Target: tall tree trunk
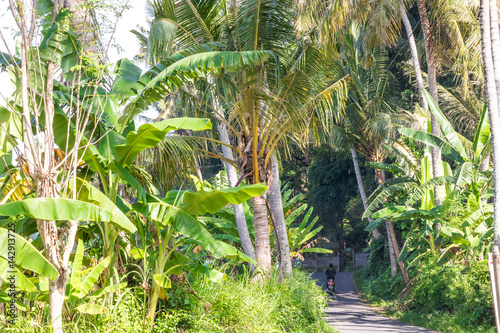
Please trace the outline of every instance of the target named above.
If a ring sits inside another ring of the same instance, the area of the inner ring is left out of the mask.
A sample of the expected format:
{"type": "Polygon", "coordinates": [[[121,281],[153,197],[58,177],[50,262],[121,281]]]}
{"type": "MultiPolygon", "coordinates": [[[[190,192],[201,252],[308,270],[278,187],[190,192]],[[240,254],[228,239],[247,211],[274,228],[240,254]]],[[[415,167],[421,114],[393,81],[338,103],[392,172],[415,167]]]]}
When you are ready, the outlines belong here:
{"type": "Polygon", "coordinates": [[[388,241],[389,251],[389,255],[391,271],[391,276],[396,276],[398,272],[396,253],[394,247],[393,236],[390,232],[389,229],[389,223],[386,219],[386,226],[388,241]]]}
{"type": "MultiPolygon", "coordinates": [[[[393,246],[394,243],[392,239],[393,237],[389,231],[389,229],[388,224],[393,222],[387,221],[386,220],[386,225],[388,241],[389,249],[389,254],[391,270],[391,274],[392,276],[396,276],[398,271],[397,268],[397,260],[393,246]]],[[[376,169],[375,170],[375,180],[380,187],[383,183],[385,178],[383,173],[382,170],[376,169]]],[[[376,162],[381,162],[377,160],[376,160],[376,162]]]]}
{"type": "Polygon", "coordinates": [[[393,222],[389,220],[388,219],[386,224],[388,232],[391,236],[390,238],[392,243],[392,249],[394,252],[394,254],[405,284],[408,285],[409,281],[409,278],[403,261],[398,260],[400,255],[399,245],[398,245],[394,226],[393,222]]]}
{"type": "Polygon", "coordinates": [[[419,60],[418,51],[415,40],[412,27],[407,15],[406,11],[402,3],[400,1],[399,6],[400,12],[405,28],[408,38],[412,59],[415,74],[420,101],[421,105],[424,110],[428,110],[428,105],[423,93],[424,87],[422,74],[419,60]]]}
{"type": "Polygon", "coordinates": [[[271,264],[269,229],[268,217],[266,204],[266,200],[264,196],[257,196],[252,198],[253,209],[254,215],[255,237],[255,243],[257,266],[262,267],[266,269],[271,270],[272,262],[271,264]]]}
{"type": "MultiPolygon", "coordinates": [[[[217,127],[220,137],[220,141],[226,145],[221,145],[222,154],[225,160],[234,161],[233,150],[227,146],[231,144],[227,127],[224,122],[225,120],[224,110],[220,104],[219,98],[216,91],[216,84],[212,76],[210,74],[207,79],[212,86],[211,93],[212,101],[215,112],[215,116],[219,121],[217,127]]],[[[255,254],[253,245],[249,234],[248,227],[242,204],[232,206],[234,211],[235,219],[240,240],[245,254],[255,260],[255,254]]],[[[230,188],[236,186],[238,179],[235,167],[228,162],[224,161],[230,188]]]]}
{"type": "Polygon", "coordinates": [[[500,114],[499,110],[500,106],[500,66],[499,62],[500,53],[497,5],[496,0],[480,0],[480,22],[482,46],[482,54],[488,111],[491,129],[491,136],[493,156],[494,184],[494,217],[493,221],[494,243],[493,250],[490,254],[490,269],[495,317],[498,333],[500,330],[500,315],[499,311],[500,295],[499,289],[500,285],[500,266],[498,260],[498,247],[500,244],[500,128],[498,127],[500,123],[500,114]]]}
{"type": "Polygon", "coordinates": [[[497,6],[495,0],[489,0],[489,5],[483,5],[483,1],[481,1],[483,9],[481,19],[481,28],[483,36],[483,57],[488,107],[490,121],[493,151],[494,183],[494,229],[494,245],[500,245],[500,128],[498,127],[500,119],[500,44],[499,35],[497,6]],[[489,19],[483,15],[488,15],[489,19]]]}
{"type": "MultiPolygon", "coordinates": [[[[351,149],[351,154],[354,166],[357,183],[360,194],[363,204],[365,211],[368,207],[366,194],[362,178],[358,159],[356,151],[353,149],[351,149]]],[[[380,233],[376,227],[372,232],[375,239],[379,240],[381,236],[380,233]]],[[[369,222],[373,220],[370,218],[368,218],[369,222]]]]}
{"type": "MultiPolygon", "coordinates": [[[[438,102],[437,77],[438,60],[435,48],[435,42],[432,35],[430,23],[426,7],[426,0],[417,0],[417,5],[421,21],[422,31],[423,31],[427,63],[428,73],[428,79],[429,93],[437,104],[438,102]]],[[[443,176],[444,172],[441,155],[441,150],[433,147],[431,147],[433,177],[443,176]]],[[[436,136],[440,137],[441,133],[440,126],[435,116],[431,112],[431,133],[436,136]]],[[[441,200],[444,196],[444,186],[437,186],[434,190],[435,205],[441,205],[441,200]]]]}
{"type": "Polygon", "coordinates": [[[277,242],[277,246],[279,247],[280,269],[283,275],[292,276],[292,268],[289,244],[282,202],[279,172],[279,165],[276,157],[271,155],[272,173],[272,185],[269,191],[269,201],[275,227],[277,242]]]}
{"type": "Polygon", "coordinates": [[[80,38],[82,50],[88,53],[88,56],[94,57],[98,57],[100,54],[97,46],[100,42],[99,38],[96,32],[92,19],[89,6],[89,2],[85,0],[66,0],[58,2],[64,3],[64,7],[72,14],[71,20],[73,28],[81,37],[80,38]]]}

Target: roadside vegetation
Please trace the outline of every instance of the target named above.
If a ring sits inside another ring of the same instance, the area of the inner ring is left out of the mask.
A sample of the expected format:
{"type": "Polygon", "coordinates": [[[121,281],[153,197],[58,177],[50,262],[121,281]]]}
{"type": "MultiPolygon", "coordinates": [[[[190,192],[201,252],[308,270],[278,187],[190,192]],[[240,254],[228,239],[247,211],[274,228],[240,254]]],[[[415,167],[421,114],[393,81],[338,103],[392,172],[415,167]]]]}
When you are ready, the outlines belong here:
{"type": "Polygon", "coordinates": [[[339,255],[339,271],[349,269],[353,252],[369,251],[371,258],[357,280],[368,300],[391,310],[395,316],[443,331],[492,331],[495,298],[500,304],[500,288],[490,287],[500,264],[488,268],[500,245],[500,80],[500,52],[497,1],[289,0],[148,0],[146,25],[129,32],[141,48],[131,57],[109,60],[107,52],[113,43],[103,37],[112,33],[128,2],[118,1],[10,0],[8,8],[15,22],[10,36],[1,32],[1,41],[11,38],[16,47],[0,49],[0,71],[15,88],[13,94],[0,94],[0,331],[191,332],[331,332],[321,318],[326,295],[293,264],[324,255],[339,255]]]}
{"type": "Polygon", "coordinates": [[[465,268],[462,264],[458,263],[444,267],[437,265],[431,261],[427,261],[417,268],[408,271],[412,281],[411,288],[406,290],[401,276],[392,277],[388,269],[377,272],[367,269],[358,269],[353,273],[356,286],[363,299],[376,309],[376,311],[407,323],[442,332],[495,332],[493,306],[491,299],[491,285],[486,261],[479,262],[471,268],[465,268]]]}
{"type": "MultiPolygon", "coordinates": [[[[239,332],[243,333],[272,332],[276,333],[287,332],[315,332],[320,333],[337,332],[322,319],[326,298],[324,291],[309,278],[310,274],[294,269],[294,277],[281,283],[276,274],[264,281],[252,281],[248,273],[228,277],[227,281],[216,283],[203,276],[195,275],[188,275],[186,280],[172,287],[165,295],[158,310],[155,326],[151,327],[143,319],[147,312],[147,307],[144,302],[144,292],[140,287],[129,288],[109,306],[109,311],[98,315],[82,315],[64,326],[66,332],[138,333],[147,332],[155,333],[200,332],[239,332]]],[[[15,326],[4,327],[4,332],[50,332],[50,327],[41,325],[38,318],[43,315],[43,309],[37,308],[18,320],[15,326]]]]}

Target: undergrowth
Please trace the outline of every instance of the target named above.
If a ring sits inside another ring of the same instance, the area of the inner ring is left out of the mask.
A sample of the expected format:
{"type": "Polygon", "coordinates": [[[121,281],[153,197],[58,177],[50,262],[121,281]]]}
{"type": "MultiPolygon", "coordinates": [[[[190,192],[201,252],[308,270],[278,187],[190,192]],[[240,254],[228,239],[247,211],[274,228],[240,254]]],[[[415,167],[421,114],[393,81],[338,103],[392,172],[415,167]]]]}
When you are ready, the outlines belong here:
{"type": "Polygon", "coordinates": [[[443,332],[463,333],[468,332],[495,332],[491,288],[487,263],[485,260],[474,264],[468,270],[459,264],[439,266],[433,261],[422,262],[422,264],[409,272],[412,279],[412,288],[403,296],[398,296],[404,287],[401,276],[392,277],[389,268],[375,272],[369,267],[355,272],[354,277],[357,287],[369,303],[381,309],[383,313],[408,323],[443,332]]]}
{"type": "MultiPolygon", "coordinates": [[[[108,313],[100,315],[79,315],[71,322],[65,324],[65,332],[133,333],[138,332],[165,333],[239,332],[243,333],[263,332],[326,333],[335,331],[322,320],[323,310],[326,305],[324,291],[309,279],[310,274],[299,270],[294,270],[294,277],[280,283],[278,277],[274,275],[266,280],[253,280],[244,275],[232,277],[221,283],[215,283],[202,276],[192,276],[189,289],[184,286],[170,289],[167,296],[160,302],[158,314],[153,327],[146,326],[142,323],[147,310],[142,289],[130,289],[110,307],[108,313]]],[[[46,307],[19,316],[15,326],[0,326],[1,332],[50,332],[49,328],[38,325],[40,318],[46,315],[47,311],[46,307]]]]}

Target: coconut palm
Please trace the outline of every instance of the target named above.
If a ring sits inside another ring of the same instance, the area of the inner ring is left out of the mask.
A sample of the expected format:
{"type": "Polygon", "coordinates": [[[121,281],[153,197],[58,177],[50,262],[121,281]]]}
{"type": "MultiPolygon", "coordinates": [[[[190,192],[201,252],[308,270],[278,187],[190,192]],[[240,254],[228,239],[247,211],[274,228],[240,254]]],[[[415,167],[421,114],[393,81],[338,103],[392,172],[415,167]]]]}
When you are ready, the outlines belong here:
{"type": "MultiPolygon", "coordinates": [[[[372,52],[368,52],[363,46],[364,31],[365,27],[356,23],[351,23],[349,32],[344,34],[344,40],[343,49],[339,54],[340,59],[337,63],[343,75],[349,75],[352,79],[349,95],[344,117],[329,128],[330,144],[339,147],[348,147],[351,151],[362,153],[369,162],[382,163],[386,157],[387,152],[383,146],[384,141],[395,134],[394,130],[397,125],[410,122],[411,118],[397,110],[395,97],[392,93],[396,84],[393,76],[387,69],[387,55],[383,49],[376,49],[372,52]],[[370,67],[364,67],[368,62],[370,67]]],[[[393,249],[395,236],[391,221],[387,222],[392,273],[397,274],[396,258],[393,249]]],[[[386,178],[381,170],[375,170],[375,179],[378,185],[382,184],[386,178]]],[[[353,161],[357,162],[357,156],[353,156],[353,161]]],[[[362,181],[360,186],[362,190],[362,181]]]]}
{"type": "MultiPolygon", "coordinates": [[[[418,0],[417,5],[421,21],[427,60],[429,88],[436,101],[438,100],[436,74],[439,66],[446,66],[459,84],[458,92],[453,99],[446,95],[446,103],[455,101],[457,97],[466,99],[466,104],[473,103],[472,114],[469,108],[455,108],[450,105],[450,112],[455,113],[454,117],[473,133],[479,119],[481,102],[477,100],[480,95],[474,94],[474,89],[481,89],[482,76],[480,69],[479,48],[479,30],[476,17],[477,9],[472,3],[460,1],[418,0]],[[474,85],[473,80],[477,80],[478,84],[474,85]]],[[[401,19],[403,21],[411,52],[416,83],[422,108],[427,111],[427,105],[423,94],[424,84],[414,34],[417,27],[412,27],[405,8],[413,2],[397,0],[378,0],[374,1],[358,0],[332,0],[328,1],[302,0],[299,4],[297,27],[300,32],[307,34],[314,32],[320,35],[319,39],[331,54],[338,55],[330,49],[342,35],[337,33],[348,29],[349,21],[354,20],[366,23],[368,32],[364,41],[370,48],[380,45],[393,45],[400,34],[401,19]]],[[[433,149],[433,158],[436,175],[442,175],[439,150],[433,149]]],[[[440,134],[437,122],[431,113],[434,134],[440,134]]],[[[439,203],[439,193],[436,193],[436,202],[439,203]]]]}
{"type": "MultiPolygon", "coordinates": [[[[227,137],[222,146],[231,148],[238,156],[234,158],[224,152],[222,157],[226,164],[238,167],[242,176],[250,183],[267,182],[270,191],[280,193],[275,167],[275,183],[271,180],[274,151],[278,148],[286,147],[286,141],[293,132],[297,140],[305,131],[306,125],[317,126],[317,122],[310,119],[316,109],[335,108],[341,98],[337,99],[336,92],[345,87],[345,80],[330,85],[323,67],[325,60],[311,42],[296,40],[292,25],[293,15],[293,2],[286,0],[277,2],[271,1],[258,2],[250,1],[241,3],[209,2],[181,2],[175,6],[172,1],[156,1],[152,3],[157,20],[165,20],[176,25],[175,46],[181,48],[204,44],[229,50],[266,50],[272,52],[272,59],[264,64],[236,75],[221,72],[209,76],[207,81],[197,83],[197,96],[191,95],[189,101],[196,100],[213,114],[222,138],[227,137]]],[[[258,266],[271,267],[268,217],[265,197],[252,198],[254,214],[256,255],[258,266]]],[[[288,275],[291,271],[290,258],[284,220],[275,205],[270,205],[276,228],[282,270],[288,275]]],[[[277,203],[274,197],[270,195],[271,202],[277,203]]],[[[329,72],[334,67],[326,67],[329,72]]]]}

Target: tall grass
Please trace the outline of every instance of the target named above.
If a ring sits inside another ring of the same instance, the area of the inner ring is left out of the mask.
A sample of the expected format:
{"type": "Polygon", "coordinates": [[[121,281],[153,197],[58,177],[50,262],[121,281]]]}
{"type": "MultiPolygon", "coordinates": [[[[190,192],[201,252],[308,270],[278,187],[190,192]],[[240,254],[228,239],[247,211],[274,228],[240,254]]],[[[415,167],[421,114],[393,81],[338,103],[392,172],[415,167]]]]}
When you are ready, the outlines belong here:
{"type": "Polygon", "coordinates": [[[398,295],[404,287],[400,276],[392,277],[389,270],[381,271],[378,275],[364,274],[369,272],[358,271],[353,275],[357,286],[363,293],[367,301],[383,310],[385,314],[409,323],[442,332],[459,333],[464,332],[491,333],[495,331],[489,274],[486,260],[474,264],[468,269],[459,263],[442,266],[438,266],[433,260],[424,262],[409,272],[413,281],[411,289],[403,298],[398,295]]]}
{"type": "MultiPolygon", "coordinates": [[[[307,333],[336,332],[322,320],[326,299],[324,291],[311,280],[308,273],[295,269],[293,278],[280,282],[278,276],[274,275],[267,279],[252,279],[246,274],[230,277],[222,283],[215,283],[200,275],[189,276],[190,283],[170,289],[159,305],[159,310],[153,327],[144,326],[143,320],[148,306],[144,302],[142,289],[126,289],[126,293],[113,305],[109,307],[107,314],[95,315],[77,315],[73,322],[65,323],[65,332],[134,333],[173,333],[230,332],[234,333],[281,332],[307,333]]],[[[22,314],[13,326],[0,324],[0,331],[21,333],[50,332],[48,325],[40,324],[46,322],[47,304],[40,301],[38,310],[22,314]]]]}

